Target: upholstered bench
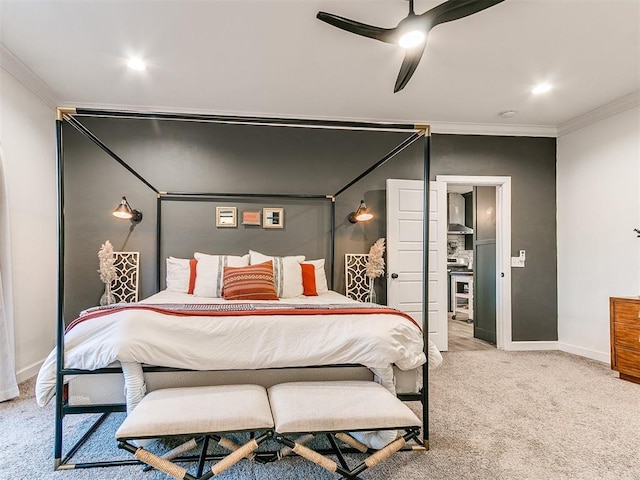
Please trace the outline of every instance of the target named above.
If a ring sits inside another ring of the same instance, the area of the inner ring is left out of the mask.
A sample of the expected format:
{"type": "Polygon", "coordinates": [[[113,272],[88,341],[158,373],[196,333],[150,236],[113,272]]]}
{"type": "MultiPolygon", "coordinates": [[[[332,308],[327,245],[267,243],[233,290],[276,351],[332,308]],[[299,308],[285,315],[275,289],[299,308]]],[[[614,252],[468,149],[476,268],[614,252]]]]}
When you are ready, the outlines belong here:
{"type": "Polygon", "coordinates": [[[116,438],[119,442],[119,447],[131,452],[141,461],[178,479],[207,479],[221,473],[242,459],[251,455],[261,443],[272,436],[273,422],[267,393],[264,387],[256,385],[224,385],[197,387],[162,389],[149,393],[126,418],[116,433],[116,438]],[[219,444],[232,452],[211,467],[210,471],[199,477],[192,476],[183,468],[170,461],[172,459],[197,445],[195,438],[161,457],[133,444],[137,440],[183,435],[201,436],[203,440],[202,450],[197,475],[201,475],[207,451],[209,438],[216,440],[219,444]],[[220,435],[238,432],[264,432],[259,436],[251,439],[241,446],[220,435]]]}
{"type": "Polygon", "coordinates": [[[276,440],[289,447],[297,454],[344,478],[355,479],[364,470],[376,465],[404,447],[409,440],[418,438],[420,431],[421,421],[404,403],[379,384],[368,381],[330,381],[328,382],[295,382],[278,384],[268,389],[269,401],[273,415],[276,440]],[[363,452],[369,451],[368,447],[349,435],[364,431],[385,433],[389,442],[373,453],[357,466],[350,468],[343,456],[335,438],[363,452]],[[296,435],[326,433],[340,464],[292,439],[296,435]],[[406,433],[399,434],[399,429],[406,433]]]}

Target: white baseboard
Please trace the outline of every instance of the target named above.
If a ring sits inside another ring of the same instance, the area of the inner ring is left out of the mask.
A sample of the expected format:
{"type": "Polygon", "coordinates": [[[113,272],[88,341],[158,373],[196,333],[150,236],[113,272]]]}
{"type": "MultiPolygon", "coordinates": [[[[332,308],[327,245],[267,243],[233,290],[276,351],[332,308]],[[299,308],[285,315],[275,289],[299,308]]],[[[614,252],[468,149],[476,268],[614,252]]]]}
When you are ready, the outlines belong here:
{"type": "Polygon", "coordinates": [[[559,346],[557,341],[513,341],[506,345],[504,350],[517,351],[531,351],[554,350],[559,350],[559,346]]]}
{"type": "Polygon", "coordinates": [[[564,343],[558,342],[558,349],[561,351],[573,354],[601,362],[610,364],[611,360],[610,352],[600,352],[564,343]]]}
{"type": "Polygon", "coordinates": [[[17,382],[21,383],[37,375],[41,367],[44,362],[44,358],[43,360],[37,362],[27,367],[21,369],[16,372],[17,382]]]}

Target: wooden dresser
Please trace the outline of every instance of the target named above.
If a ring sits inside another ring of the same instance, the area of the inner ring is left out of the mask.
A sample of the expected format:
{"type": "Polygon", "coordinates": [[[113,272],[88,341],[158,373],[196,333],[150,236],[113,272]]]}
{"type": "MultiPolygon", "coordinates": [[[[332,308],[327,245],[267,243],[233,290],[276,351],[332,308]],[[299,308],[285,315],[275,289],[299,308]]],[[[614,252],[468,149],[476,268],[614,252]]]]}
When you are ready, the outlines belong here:
{"type": "Polygon", "coordinates": [[[640,384],[640,297],[610,297],[611,368],[620,373],[620,378],[640,384]]]}

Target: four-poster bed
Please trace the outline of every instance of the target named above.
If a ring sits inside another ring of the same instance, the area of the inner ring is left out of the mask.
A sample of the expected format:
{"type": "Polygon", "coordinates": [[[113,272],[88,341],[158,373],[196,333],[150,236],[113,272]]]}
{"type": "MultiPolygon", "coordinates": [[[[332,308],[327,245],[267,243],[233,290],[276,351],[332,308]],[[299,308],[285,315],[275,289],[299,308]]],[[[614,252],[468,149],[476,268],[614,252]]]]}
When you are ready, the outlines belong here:
{"type": "MultiPolygon", "coordinates": [[[[74,109],[60,109],[56,123],[57,141],[59,227],[58,290],[58,322],[57,347],[48,364],[49,374],[54,371],[55,385],[49,385],[39,401],[46,402],[55,391],[56,416],[54,458],[56,468],[80,468],[136,463],[128,460],[72,464],[72,457],[109,413],[126,411],[130,399],[105,390],[109,383],[120,389],[123,382],[123,365],[118,365],[117,356],[102,364],[96,362],[87,367],[82,362],[71,364],[65,332],[65,239],[65,190],[64,181],[65,155],[62,124],[67,122],[156,194],[156,289],[158,297],[146,301],[147,306],[164,302],[166,291],[162,289],[162,269],[171,253],[163,250],[163,204],[176,201],[203,202],[256,199],[326,202],[330,207],[330,243],[328,247],[329,287],[333,287],[335,272],[335,250],[336,198],[345,191],[419,139],[423,140],[425,192],[424,199],[425,211],[428,211],[429,147],[429,127],[424,125],[380,124],[360,122],[323,121],[231,116],[120,112],[74,109]],[[131,118],[308,128],[408,132],[410,136],[335,193],[322,195],[300,193],[296,194],[203,192],[165,192],[155,187],[96,136],[80,121],[84,117],[131,118]],[[103,414],[82,438],[63,455],[63,419],[67,414],[99,413],[103,414]]],[[[307,359],[294,356],[265,366],[259,362],[252,364],[224,364],[218,369],[214,360],[204,368],[193,368],[194,364],[139,360],[136,368],[150,390],[172,386],[177,377],[195,385],[234,383],[257,377],[268,386],[281,382],[283,378],[332,380],[339,379],[372,380],[374,371],[377,378],[403,400],[418,400],[422,402],[423,442],[428,449],[428,375],[426,358],[436,353],[429,350],[427,316],[425,311],[425,324],[419,334],[422,362],[416,355],[403,366],[400,357],[387,356],[384,361],[394,368],[383,371],[366,359],[353,355],[307,359]]],[[[398,328],[413,330],[406,335],[415,337],[415,326],[409,326],[407,319],[395,320],[394,327],[387,327],[387,316],[399,316],[390,309],[368,312],[369,318],[362,320],[362,305],[353,302],[346,307],[354,311],[338,313],[356,318],[366,323],[356,325],[356,330],[365,330],[364,325],[374,317],[384,317],[385,330],[381,337],[395,337],[398,328]]],[[[291,310],[303,309],[292,314],[318,314],[309,310],[320,307],[308,299],[282,299],[291,310]]],[[[321,316],[335,320],[338,316],[325,308],[344,309],[344,298],[332,297],[329,293],[330,300],[318,300],[324,310],[321,316]]],[[[111,315],[129,315],[135,308],[117,307],[125,312],[98,312],[96,323],[111,315]]],[[[154,313],[161,316],[184,315],[169,307],[169,312],[154,313]]],[[[423,239],[428,238],[428,222],[423,222],[423,239]]],[[[212,303],[211,298],[201,297],[195,304],[212,303]]],[[[423,272],[428,271],[428,257],[423,255],[423,272]]],[[[428,302],[427,291],[424,287],[423,310],[428,302]]],[[[69,335],[75,335],[74,330],[86,328],[81,324],[71,329],[69,335]]],[[[213,315],[209,312],[197,314],[209,319],[213,315]]],[[[126,324],[127,320],[118,319],[117,325],[126,324]]],[[[328,350],[342,348],[329,345],[328,350]]],[[[331,331],[318,333],[324,337],[331,331]]],[[[376,344],[372,349],[383,348],[376,344]]]]}

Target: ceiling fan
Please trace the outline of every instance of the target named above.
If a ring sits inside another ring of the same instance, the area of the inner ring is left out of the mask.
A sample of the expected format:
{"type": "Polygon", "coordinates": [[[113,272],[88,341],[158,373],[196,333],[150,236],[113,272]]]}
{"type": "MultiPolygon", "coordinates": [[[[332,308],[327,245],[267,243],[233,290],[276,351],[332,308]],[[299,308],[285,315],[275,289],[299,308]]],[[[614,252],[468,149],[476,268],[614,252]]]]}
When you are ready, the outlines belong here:
{"type": "Polygon", "coordinates": [[[403,89],[417,68],[425,48],[429,31],[437,25],[459,19],[479,12],[499,3],[505,0],[449,0],[419,15],[414,13],[414,0],[409,0],[409,14],[393,28],[384,28],[365,24],[329,13],[320,11],[317,15],[318,19],[346,31],[381,41],[386,43],[397,44],[406,49],[405,55],[394,88],[394,93],[403,89]]]}

